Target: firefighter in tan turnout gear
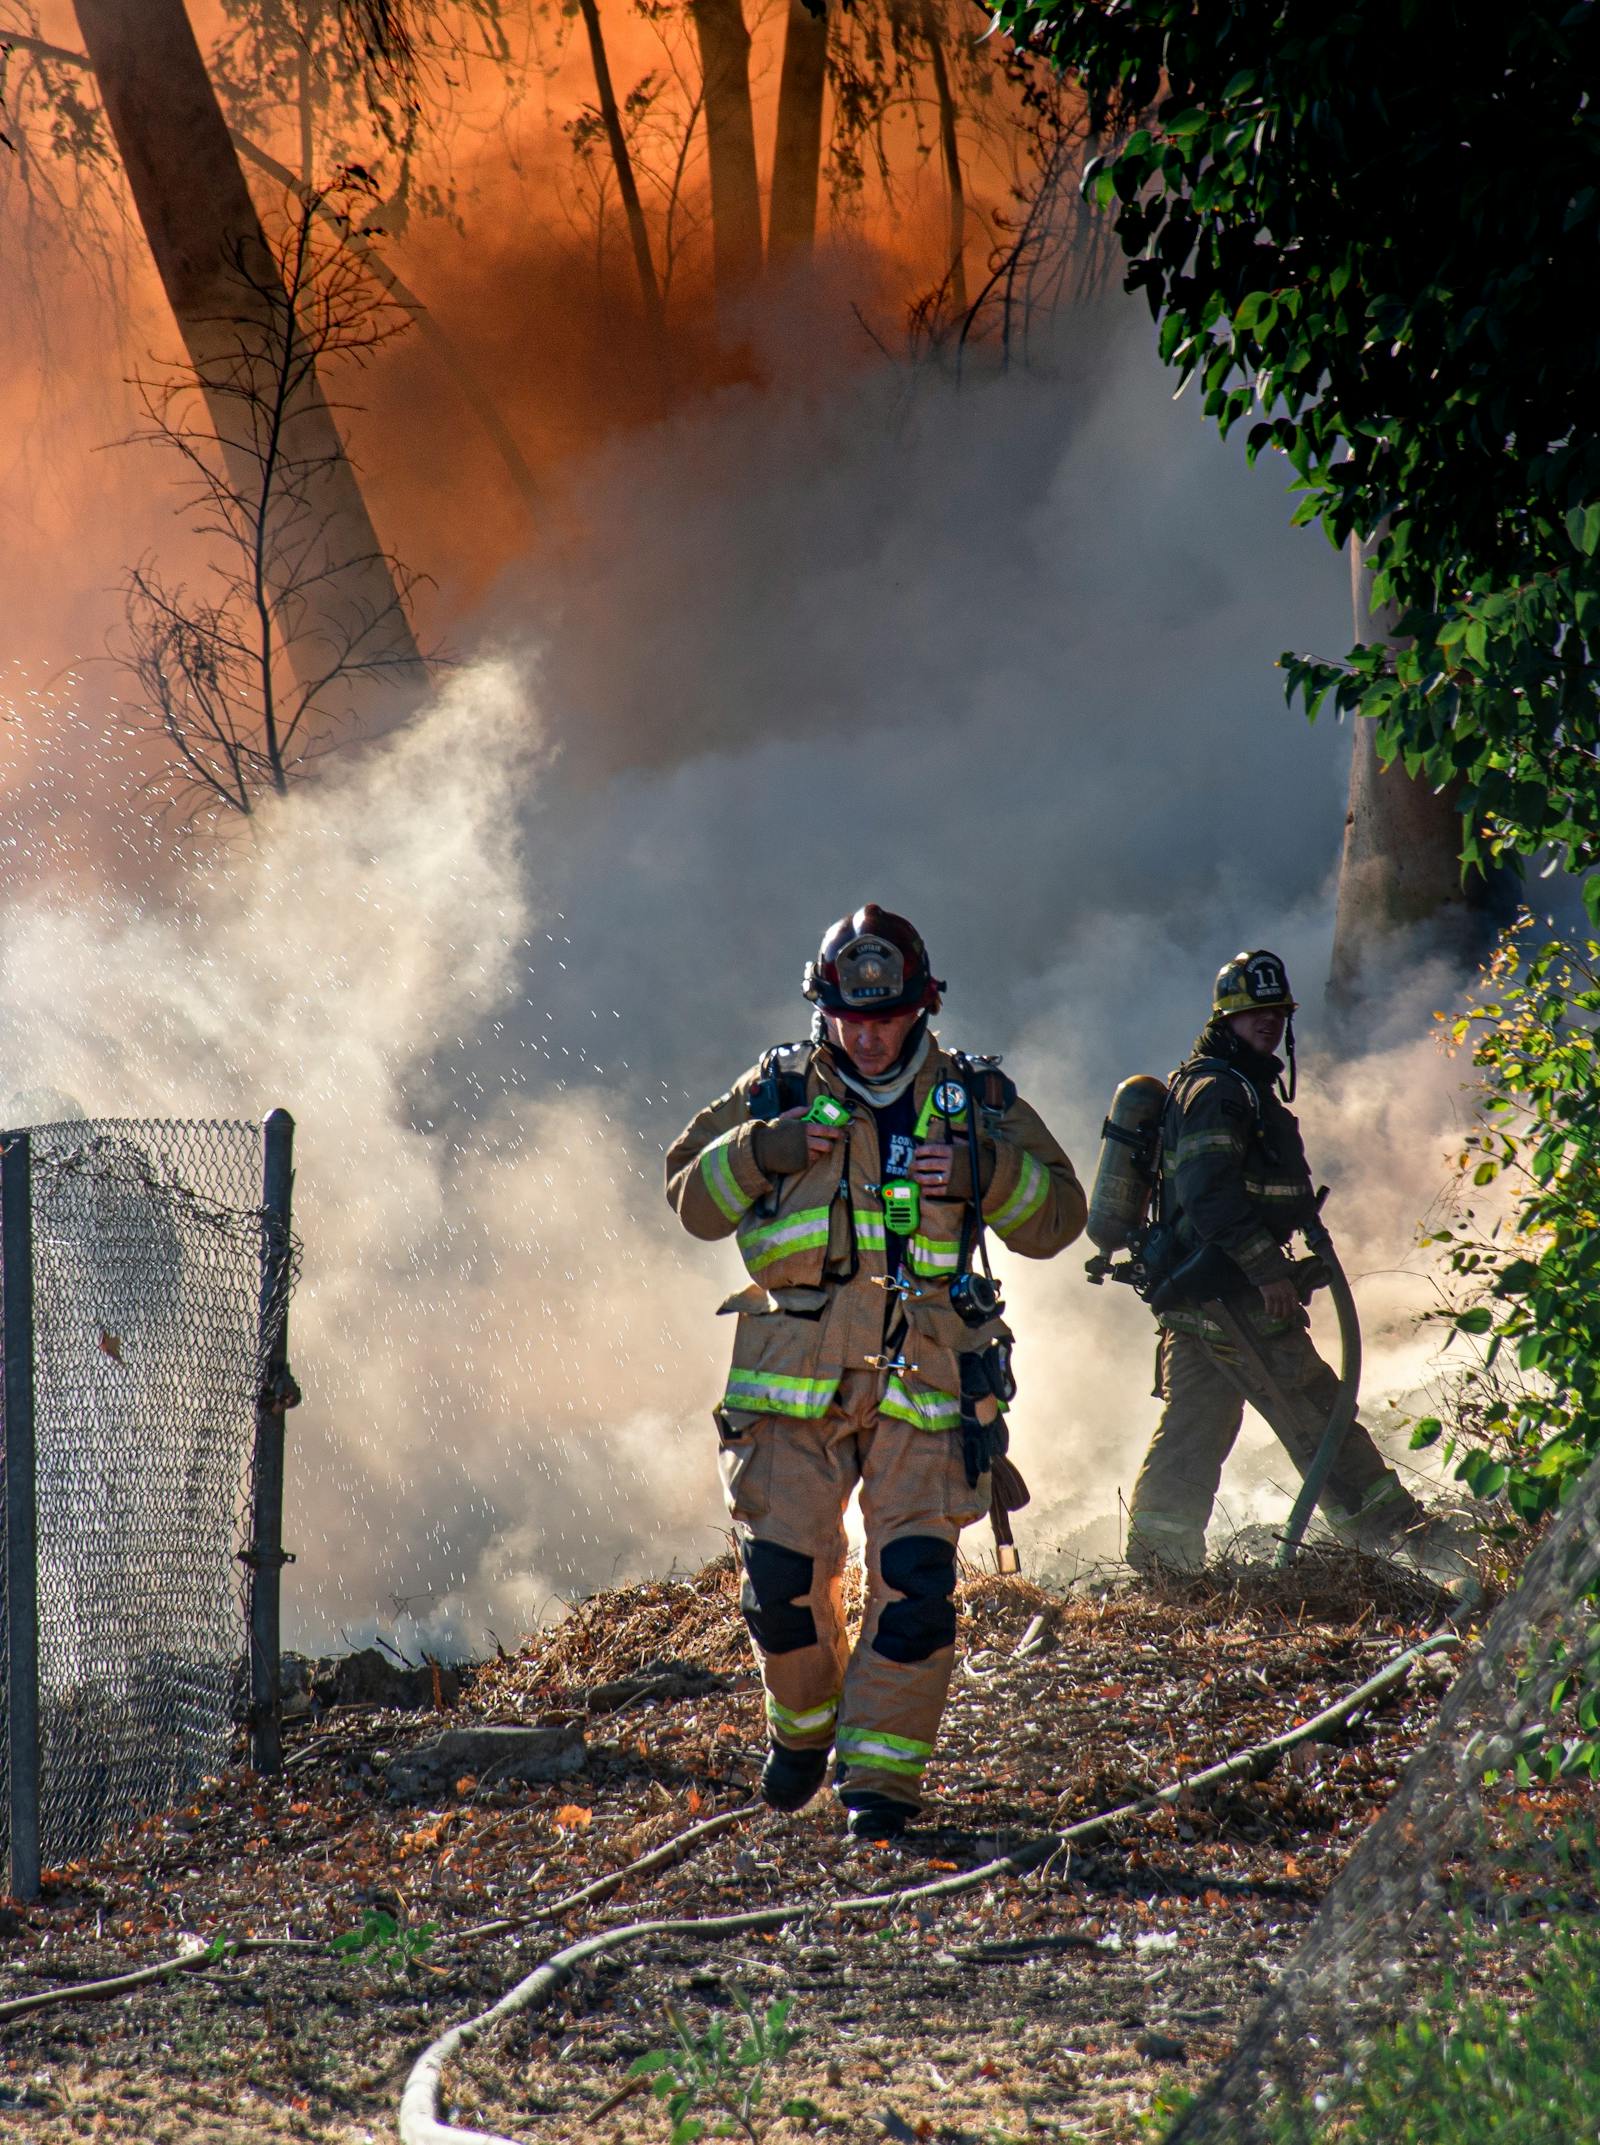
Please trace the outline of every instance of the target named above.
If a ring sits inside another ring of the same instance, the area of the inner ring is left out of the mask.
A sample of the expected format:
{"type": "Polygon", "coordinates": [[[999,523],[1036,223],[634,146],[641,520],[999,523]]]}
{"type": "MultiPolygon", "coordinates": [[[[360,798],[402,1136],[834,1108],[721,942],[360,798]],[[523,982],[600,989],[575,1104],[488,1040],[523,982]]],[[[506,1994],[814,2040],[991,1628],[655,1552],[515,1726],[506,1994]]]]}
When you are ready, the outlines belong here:
{"type": "Polygon", "coordinates": [[[812,1041],[775,1048],[687,1126],[667,1154],[668,1197],[686,1229],[699,1238],[735,1237],[752,1283],[722,1308],[738,1312],[731,1369],[717,1417],[722,1477],[743,1564],[742,1606],[765,1685],[770,1742],[760,1792],[777,1809],[799,1809],[821,1788],[831,1748],[851,1832],[876,1838],[899,1832],[917,1812],[954,1662],[956,1551],[960,1530],[989,1510],[992,1461],[1004,1451],[1011,1337],[975,1248],[985,1225],[1023,1256],[1051,1257],[1082,1230],[1086,1201],[1068,1158],[992,1059],[965,1059],[943,1049],[927,1025],[942,1000],[921,939],[906,920],[870,904],[831,927],[803,989],[815,1007],[812,1041]],[[845,1506],[858,1483],[866,1535],[867,1596],[859,1637],[848,1650],[842,1611],[845,1506]]]}
{"type": "MultiPolygon", "coordinates": [[[[1315,1268],[1291,1260],[1287,1247],[1295,1231],[1316,1219],[1316,1199],[1297,1121],[1280,1092],[1285,1067],[1276,1053],[1287,1037],[1292,1097],[1294,1001],[1281,959],[1265,949],[1237,954],[1217,975],[1211,1019],[1171,1083],[1161,1123],[1159,1221],[1171,1234],[1170,1268],[1176,1279],[1207,1247],[1226,1256],[1209,1267],[1229,1277],[1219,1288],[1210,1279],[1196,1290],[1200,1300],[1159,1310],[1158,1392],[1165,1405],[1133,1492],[1128,1521],[1128,1561],[1137,1569],[1197,1570],[1204,1562],[1205,1534],[1224,1463],[1238,1435],[1246,1401],[1265,1417],[1303,1475],[1317,1450],[1340,1382],[1310,1342],[1303,1296],[1315,1268]],[[1204,1306],[1205,1296],[1226,1299],[1252,1343],[1253,1355],[1230,1343],[1204,1306]]],[[[1355,1421],[1340,1446],[1319,1500],[1337,1532],[1365,1548],[1393,1547],[1422,1528],[1422,1510],[1386,1464],[1365,1429],[1355,1421]]]]}

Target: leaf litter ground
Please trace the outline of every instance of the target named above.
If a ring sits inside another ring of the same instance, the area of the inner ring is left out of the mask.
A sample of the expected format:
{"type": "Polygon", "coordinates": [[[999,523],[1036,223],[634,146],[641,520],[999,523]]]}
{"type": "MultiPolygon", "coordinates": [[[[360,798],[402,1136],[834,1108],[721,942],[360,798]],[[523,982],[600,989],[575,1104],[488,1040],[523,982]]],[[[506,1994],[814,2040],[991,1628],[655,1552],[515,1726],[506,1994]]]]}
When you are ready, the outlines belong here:
{"type": "Polygon", "coordinates": [[[285,1773],[271,1781],[234,1769],[92,1862],[51,1873],[39,1907],[0,1909],[0,2000],[169,1958],[186,1934],[285,1939],[295,1947],[218,1961],[110,2001],[47,2010],[0,2027],[0,2133],[33,2139],[365,2141],[393,2137],[400,2087],[419,2050],[448,2025],[480,2010],[562,1944],[625,1921],[739,1912],[798,1898],[815,1911],[777,1935],[659,1940],[593,1962],[544,2009],[520,2014],[447,2070],[443,2113],[468,2126],[530,2140],[665,2140],[665,2111],[627,2079],[633,2059],[669,2041],[668,2005],[698,2034],[716,2014],[790,1995],[802,2039],[767,2095],[811,2110],[761,2119],[765,2139],[1129,2139],[1166,2085],[1197,2081],[1224,2054],[1433,1718],[1447,1665],[1428,1663],[1334,1742],[1298,1749],[1267,1778],[1160,1811],[1041,1871],[880,1919],[840,1921],[829,1902],[964,1869],[1267,1739],[1327,1705],[1439,1622],[1437,1597],[1393,1568],[1338,1552],[1310,1552],[1294,1577],[1246,1573],[1155,1590],[1123,1582],[1051,1596],[1024,1580],[965,1574],[962,1649],[924,1821],[893,1846],[850,1842],[831,1795],[794,1817],[763,1813],[717,1836],[681,1865],[634,1879],[612,1898],[530,1928],[478,1935],[480,1925],[530,1914],[752,1795],[763,1742],[759,1687],[744,1650],[733,1564],[595,1596],[552,1631],[481,1669],[452,1714],[341,1708],[289,1727],[285,1773]],[[463,1720],[585,1724],[585,1770],[549,1785],[503,1787],[464,1776],[427,1804],[391,1804],[384,1790],[389,1760],[463,1720]],[[376,1915],[394,1939],[342,1957],[327,1947],[376,1915]]]}

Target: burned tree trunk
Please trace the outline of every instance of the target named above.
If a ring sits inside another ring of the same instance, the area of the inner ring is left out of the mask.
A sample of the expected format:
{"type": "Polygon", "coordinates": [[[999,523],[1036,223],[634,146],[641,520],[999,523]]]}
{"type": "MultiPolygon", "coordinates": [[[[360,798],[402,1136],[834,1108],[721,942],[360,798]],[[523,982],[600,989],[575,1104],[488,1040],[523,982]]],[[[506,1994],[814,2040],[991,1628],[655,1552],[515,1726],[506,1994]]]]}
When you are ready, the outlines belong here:
{"type": "Polygon", "coordinates": [[[742,0],[689,0],[702,63],[712,210],[714,273],[719,300],[725,300],[755,279],[761,268],[761,217],[749,73],[750,35],[742,15],[742,0]]]}
{"type": "MultiPolygon", "coordinates": [[[[1355,721],[1348,805],[1339,877],[1328,999],[1336,1010],[1350,1010],[1388,976],[1395,960],[1441,955],[1468,970],[1484,958],[1498,926],[1515,907],[1515,882],[1509,873],[1462,872],[1460,857],[1463,829],[1455,788],[1436,790],[1407,774],[1402,764],[1379,761],[1374,722],[1355,721]]],[[[1371,572],[1358,539],[1350,545],[1355,639],[1367,642],[1397,640],[1397,617],[1392,609],[1373,610],[1371,572]]]]}
{"type": "Polygon", "coordinates": [[[596,0],[578,0],[588,40],[599,108],[623,205],[648,329],[659,352],[664,340],[665,324],[662,297],[650,244],[648,229],[614,88],[596,0]]]}
{"type": "MultiPolygon", "coordinates": [[[[138,214],[212,422],[233,490],[245,501],[260,493],[261,443],[246,418],[252,398],[239,390],[256,368],[263,372],[262,397],[282,337],[277,270],[182,0],[74,0],[78,21],[138,214]]],[[[294,367],[295,390],[282,415],[275,452],[302,473],[295,504],[296,528],[264,546],[264,557],[293,579],[300,630],[293,653],[297,671],[326,672],[328,649],[360,647],[368,675],[381,668],[394,683],[415,692],[425,678],[406,610],[310,359],[294,367]]]]}
{"type": "Polygon", "coordinates": [[[949,218],[947,274],[951,309],[957,316],[965,314],[969,305],[965,273],[966,201],[957,127],[957,108],[947,64],[940,19],[932,0],[923,0],[923,31],[930,57],[938,111],[941,151],[945,169],[949,218]]]}
{"type": "Polygon", "coordinates": [[[825,15],[813,14],[803,0],[790,0],[780,79],[769,215],[768,255],[772,262],[810,254],[815,240],[820,176],[828,27],[825,15]]]}

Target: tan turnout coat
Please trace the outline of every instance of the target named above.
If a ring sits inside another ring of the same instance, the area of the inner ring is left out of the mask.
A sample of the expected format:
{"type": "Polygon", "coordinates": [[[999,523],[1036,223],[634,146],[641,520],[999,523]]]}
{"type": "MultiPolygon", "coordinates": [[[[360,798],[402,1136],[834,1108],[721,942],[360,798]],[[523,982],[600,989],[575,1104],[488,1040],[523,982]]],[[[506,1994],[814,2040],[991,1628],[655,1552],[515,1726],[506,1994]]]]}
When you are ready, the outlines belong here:
{"type": "MultiPolygon", "coordinates": [[[[688,1232],[703,1239],[736,1238],[752,1284],[722,1307],[739,1312],[732,1363],[721,1407],[736,1427],[764,1414],[818,1421],[826,1415],[845,1371],[867,1367],[887,1371],[878,1414],[940,1432],[959,1425],[959,1354],[984,1348],[1007,1329],[997,1321],[972,1330],[949,1307],[948,1285],[958,1269],[964,1206],[923,1196],[920,1230],[908,1242],[903,1269],[910,1286],[903,1297],[909,1332],[897,1366],[882,1363],[887,1265],[876,1123],[869,1108],[843,1086],[828,1056],[812,1044],[786,1052],[786,1064],[804,1075],[807,1102],[824,1091],[853,1109],[847,1133],[829,1154],[801,1173],[770,1179],[756,1164],[749,1099],[760,1069],[747,1071],[728,1093],[701,1111],[668,1150],[668,1197],[688,1232]]],[[[982,1204],[986,1222],[1001,1241],[1023,1256],[1047,1258],[1075,1239],[1083,1227],[1087,1203],[1070,1161],[1031,1107],[1018,1098],[992,1122],[980,1108],[980,1134],[993,1148],[996,1164],[982,1204]]],[[[957,1064],[935,1041],[912,1087],[919,1138],[960,1142],[966,1138],[964,1118],[944,1114],[960,1090],[957,1064]]]]}

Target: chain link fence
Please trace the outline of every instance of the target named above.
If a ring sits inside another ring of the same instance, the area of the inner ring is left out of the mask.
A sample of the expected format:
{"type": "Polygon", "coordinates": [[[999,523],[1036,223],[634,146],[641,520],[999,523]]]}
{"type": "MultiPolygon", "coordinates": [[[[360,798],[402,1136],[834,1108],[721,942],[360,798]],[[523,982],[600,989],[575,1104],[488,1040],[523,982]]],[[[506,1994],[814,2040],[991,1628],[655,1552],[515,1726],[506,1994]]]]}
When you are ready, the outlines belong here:
{"type": "MultiPolygon", "coordinates": [[[[31,1305],[37,1788],[37,1860],[48,1868],[91,1855],[114,1830],[181,1799],[226,1761],[247,1651],[248,1575],[253,1457],[271,1344],[269,1219],[263,1208],[263,1126],[228,1122],[82,1121],[29,1128],[25,1170],[7,1174],[6,1197],[14,1205],[25,1185],[28,1230],[8,1211],[3,1279],[7,1338],[27,1332],[21,1290],[31,1305]]],[[[4,1628],[9,1751],[18,1747],[12,1714],[25,1726],[27,1547],[17,1548],[26,1430],[26,1388],[7,1375],[8,1589],[4,1628]]],[[[20,1863],[24,1825],[6,1825],[14,1874],[20,1863]]],[[[0,1818],[17,1817],[8,1773],[0,1818]]]]}

